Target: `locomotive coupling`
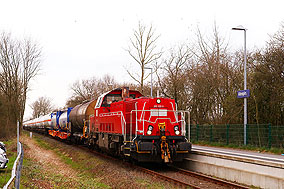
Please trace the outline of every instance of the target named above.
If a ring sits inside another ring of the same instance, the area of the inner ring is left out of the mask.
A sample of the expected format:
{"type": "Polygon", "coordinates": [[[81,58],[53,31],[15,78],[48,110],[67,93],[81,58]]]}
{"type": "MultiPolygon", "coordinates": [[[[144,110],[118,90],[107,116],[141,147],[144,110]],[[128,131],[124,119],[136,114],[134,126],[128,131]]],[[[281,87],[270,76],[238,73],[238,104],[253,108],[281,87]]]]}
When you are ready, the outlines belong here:
{"type": "Polygon", "coordinates": [[[166,136],[162,136],[161,139],[161,157],[164,161],[165,163],[169,163],[171,158],[170,152],[169,150],[169,146],[167,142],[166,141],[166,136]]]}
{"type": "Polygon", "coordinates": [[[161,141],[160,147],[161,149],[161,155],[162,161],[163,159],[165,163],[169,163],[171,159],[171,157],[168,142],[167,144],[165,133],[166,127],[166,123],[164,122],[162,123],[158,123],[159,131],[160,129],[161,141]]]}

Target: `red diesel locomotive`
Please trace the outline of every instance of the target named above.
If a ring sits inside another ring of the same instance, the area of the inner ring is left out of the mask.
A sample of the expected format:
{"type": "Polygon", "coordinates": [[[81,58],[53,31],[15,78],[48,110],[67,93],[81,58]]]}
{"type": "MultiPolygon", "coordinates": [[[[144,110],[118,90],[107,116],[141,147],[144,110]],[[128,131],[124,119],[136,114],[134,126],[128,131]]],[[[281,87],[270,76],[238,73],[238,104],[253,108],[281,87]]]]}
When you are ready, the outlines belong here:
{"type": "Polygon", "coordinates": [[[140,92],[126,88],[119,88],[103,94],[96,100],[92,100],[76,106],[72,109],[68,107],[68,110],[53,113],[48,116],[43,116],[45,120],[38,119],[29,121],[24,123],[24,129],[48,132],[50,135],[59,137],[62,139],[74,139],[78,141],[83,141],[90,146],[118,155],[131,158],[141,162],[167,162],[182,161],[185,155],[189,153],[191,149],[191,144],[185,136],[186,115],[189,119],[189,113],[185,111],[180,111],[176,110],[176,105],[174,100],[169,98],[155,98],[143,97],[140,92]],[[44,127],[42,123],[47,123],[44,127]],[[50,115],[50,121],[48,120],[50,115]]]}

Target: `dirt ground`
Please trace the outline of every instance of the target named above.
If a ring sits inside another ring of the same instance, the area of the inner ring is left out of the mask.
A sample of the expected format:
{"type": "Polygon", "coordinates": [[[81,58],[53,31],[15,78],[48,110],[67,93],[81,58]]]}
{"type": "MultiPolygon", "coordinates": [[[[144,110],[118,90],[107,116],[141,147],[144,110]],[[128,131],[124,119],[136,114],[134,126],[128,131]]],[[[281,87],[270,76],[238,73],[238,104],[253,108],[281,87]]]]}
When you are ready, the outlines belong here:
{"type": "MultiPolygon", "coordinates": [[[[26,146],[24,150],[25,156],[38,164],[39,164],[40,168],[43,173],[42,174],[42,179],[35,178],[31,178],[35,181],[35,187],[46,188],[50,188],[54,185],[52,179],[51,181],[49,175],[60,175],[64,177],[67,177],[74,181],[78,180],[78,173],[68,165],[67,165],[63,162],[62,162],[61,158],[56,155],[52,150],[47,150],[38,146],[34,140],[24,135],[21,139],[22,143],[26,146]]],[[[71,181],[70,186],[72,186],[72,182],[71,181]]]]}
{"type": "Polygon", "coordinates": [[[82,150],[75,146],[71,145],[52,139],[48,137],[38,136],[31,139],[27,135],[23,135],[21,140],[24,145],[24,161],[23,172],[22,170],[23,179],[21,179],[21,185],[25,188],[174,188],[170,184],[133,169],[124,165],[123,162],[117,161],[112,161],[101,157],[97,157],[93,154],[85,150],[82,150]],[[42,141],[39,145],[39,140],[42,141]],[[43,144],[47,146],[45,148],[43,144]]]}

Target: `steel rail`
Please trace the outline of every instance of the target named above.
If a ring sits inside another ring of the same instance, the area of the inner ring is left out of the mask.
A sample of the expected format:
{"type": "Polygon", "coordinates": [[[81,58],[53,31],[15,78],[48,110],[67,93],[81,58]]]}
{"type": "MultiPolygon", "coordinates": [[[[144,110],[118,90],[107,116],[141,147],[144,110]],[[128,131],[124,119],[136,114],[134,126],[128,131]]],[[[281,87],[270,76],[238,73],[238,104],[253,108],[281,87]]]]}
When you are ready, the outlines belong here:
{"type": "Polygon", "coordinates": [[[164,175],[154,171],[138,166],[137,169],[138,169],[144,172],[145,173],[152,175],[159,178],[167,181],[178,185],[182,187],[188,187],[198,189],[199,189],[201,188],[195,185],[189,184],[178,180],[164,175]]]}
{"type": "MultiPolygon", "coordinates": [[[[129,162],[122,162],[125,164],[130,167],[132,167],[145,173],[156,177],[166,181],[177,185],[181,187],[188,187],[198,189],[200,189],[201,188],[197,186],[192,184],[186,183],[181,181],[164,175],[160,173],[154,171],[134,164],[129,162]]],[[[175,167],[171,166],[170,167],[177,170],[177,172],[188,175],[213,183],[220,185],[233,187],[236,188],[243,188],[247,189],[247,187],[233,183],[214,178],[204,175],[197,173],[192,172],[175,167]]],[[[104,158],[116,161],[120,161],[120,160],[111,156],[104,154],[101,153],[91,149],[88,149],[88,151],[94,154],[104,158]]],[[[84,146],[76,146],[84,150],[86,150],[86,147],[84,146]]]]}
{"type": "MultiPolygon", "coordinates": [[[[198,189],[200,189],[200,187],[190,184],[186,183],[170,177],[164,175],[159,173],[145,168],[140,166],[134,165],[133,163],[127,162],[122,162],[125,164],[130,167],[132,167],[145,173],[156,177],[166,181],[177,185],[181,187],[188,187],[198,189]]],[[[108,155],[104,154],[101,153],[94,150],[88,148],[89,153],[90,152],[98,156],[103,157],[103,158],[112,160],[117,161],[122,161],[118,159],[108,155]]],[[[74,146],[84,150],[87,150],[87,148],[83,145],[81,146],[76,145],[74,146]]]]}
{"type": "MultiPolygon", "coordinates": [[[[179,168],[172,166],[168,166],[171,168],[182,174],[187,175],[209,182],[217,184],[217,185],[226,186],[233,188],[243,188],[247,189],[248,187],[234,183],[215,178],[204,175],[179,168]]],[[[188,188],[187,187],[199,189],[201,187],[192,184],[186,183],[181,181],[164,175],[155,171],[139,166],[129,162],[124,162],[123,163],[129,167],[132,167],[145,173],[156,177],[171,183],[178,185],[180,187],[188,188]]],[[[122,162],[122,160],[119,159],[106,154],[101,153],[96,151],[96,150],[88,148],[86,145],[82,145],[70,144],[73,146],[89,152],[101,157],[107,159],[114,161],[122,162]]],[[[53,139],[55,138],[50,137],[53,139]]]]}
{"type": "Polygon", "coordinates": [[[174,169],[178,172],[182,174],[192,176],[197,178],[200,179],[210,182],[212,182],[216,184],[228,187],[238,188],[245,189],[249,189],[249,187],[235,183],[228,181],[223,180],[218,178],[211,177],[206,175],[195,172],[194,172],[180,168],[172,166],[169,167],[173,169],[174,169]]]}
{"type": "MultiPolygon", "coordinates": [[[[198,189],[200,189],[200,187],[186,183],[170,177],[164,175],[159,173],[143,167],[132,164],[134,163],[126,162],[122,162],[128,166],[132,167],[145,173],[159,178],[174,184],[176,184],[182,187],[188,187],[198,189]]],[[[94,150],[88,148],[88,151],[98,156],[103,157],[103,158],[112,160],[117,161],[122,161],[118,159],[108,155],[104,154],[101,153],[94,150]]],[[[80,149],[87,150],[85,146],[82,145],[82,146],[75,145],[75,147],[79,147],[80,149]]]]}

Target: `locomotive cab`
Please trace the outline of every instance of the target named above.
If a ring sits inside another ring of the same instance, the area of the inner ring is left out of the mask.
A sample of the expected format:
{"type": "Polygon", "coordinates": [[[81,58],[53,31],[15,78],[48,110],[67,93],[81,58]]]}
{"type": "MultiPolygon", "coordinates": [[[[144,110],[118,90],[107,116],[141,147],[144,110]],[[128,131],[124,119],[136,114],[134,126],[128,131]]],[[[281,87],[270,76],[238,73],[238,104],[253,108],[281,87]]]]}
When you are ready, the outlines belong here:
{"type": "Polygon", "coordinates": [[[180,111],[176,111],[176,107],[174,99],[164,98],[142,98],[132,102],[135,104],[135,109],[130,112],[130,129],[131,137],[130,135],[131,147],[131,156],[135,157],[139,161],[144,161],[164,162],[181,161],[187,153],[188,154],[191,149],[191,143],[188,142],[185,136],[185,124],[186,116],[190,116],[188,112],[180,111]]]}
{"type": "Polygon", "coordinates": [[[191,149],[191,143],[188,142],[185,136],[185,126],[186,118],[189,119],[188,112],[181,111],[177,111],[175,101],[169,98],[153,98],[143,97],[140,92],[126,88],[119,88],[103,94],[98,99],[94,111],[94,116],[90,118],[89,136],[93,138],[89,140],[92,144],[103,150],[135,159],[138,161],[149,162],[166,162],[181,161],[184,157],[191,149]]]}
{"type": "Polygon", "coordinates": [[[130,90],[126,88],[118,88],[103,94],[99,97],[96,103],[94,110],[94,116],[90,118],[90,135],[92,136],[91,143],[95,145],[101,149],[112,152],[116,154],[124,153],[121,150],[121,146],[126,138],[126,134],[125,131],[126,127],[125,116],[125,102],[135,99],[139,98],[143,95],[139,92],[134,90],[130,90]]]}

